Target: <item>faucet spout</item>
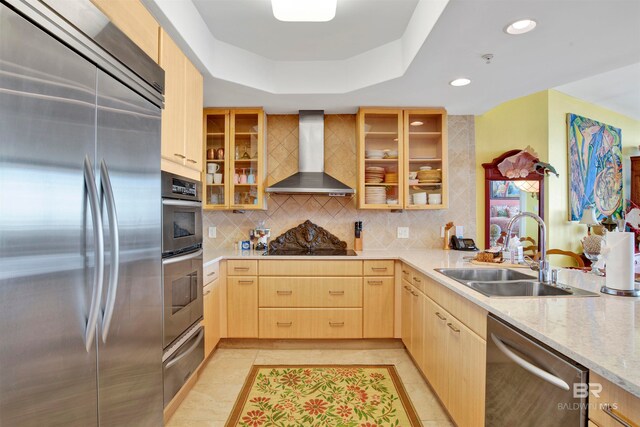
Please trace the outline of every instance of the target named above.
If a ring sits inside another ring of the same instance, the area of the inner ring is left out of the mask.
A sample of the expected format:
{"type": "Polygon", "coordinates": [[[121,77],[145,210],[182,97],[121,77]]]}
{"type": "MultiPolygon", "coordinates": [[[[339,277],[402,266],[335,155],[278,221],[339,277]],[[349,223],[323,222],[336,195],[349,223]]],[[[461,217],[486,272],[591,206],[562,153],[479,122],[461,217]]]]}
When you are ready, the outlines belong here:
{"type": "Polygon", "coordinates": [[[540,231],[539,245],[540,257],[538,264],[538,279],[541,283],[548,284],[550,283],[550,279],[551,271],[549,262],[547,257],[546,238],[546,225],[543,219],[539,216],[530,212],[521,212],[512,217],[507,226],[507,234],[503,246],[503,250],[507,250],[511,237],[512,228],[515,223],[522,218],[527,217],[534,219],[538,224],[540,231]]]}

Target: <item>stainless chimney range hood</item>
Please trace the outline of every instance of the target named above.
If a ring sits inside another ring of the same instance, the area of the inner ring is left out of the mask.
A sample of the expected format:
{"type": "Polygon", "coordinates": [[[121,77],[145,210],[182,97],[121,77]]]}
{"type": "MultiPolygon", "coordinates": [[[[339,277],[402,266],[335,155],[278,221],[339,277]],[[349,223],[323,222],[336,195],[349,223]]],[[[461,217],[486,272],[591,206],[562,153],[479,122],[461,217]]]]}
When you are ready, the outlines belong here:
{"type": "Polygon", "coordinates": [[[334,178],[324,172],[324,110],[300,110],[299,115],[299,171],[285,179],[267,188],[265,192],[280,194],[313,194],[318,195],[341,196],[355,193],[354,189],[334,178]]]}

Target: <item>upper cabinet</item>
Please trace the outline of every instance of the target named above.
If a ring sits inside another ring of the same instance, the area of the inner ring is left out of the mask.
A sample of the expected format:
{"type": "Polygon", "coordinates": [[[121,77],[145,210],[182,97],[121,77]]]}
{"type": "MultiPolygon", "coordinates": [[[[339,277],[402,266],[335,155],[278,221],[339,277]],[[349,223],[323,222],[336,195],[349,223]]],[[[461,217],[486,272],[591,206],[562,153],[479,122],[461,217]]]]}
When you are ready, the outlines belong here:
{"type": "Polygon", "coordinates": [[[447,138],[446,131],[447,115],[444,109],[404,109],[361,108],[358,113],[358,208],[363,209],[442,209],[448,207],[447,174],[447,138]]]}
{"type": "Polygon", "coordinates": [[[401,109],[361,108],[358,113],[358,122],[357,126],[358,138],[358,204],[360,209],[401,209],[404,205],[404,192],[401,186],[404,174],[403,113],[401,109]]]}
{"type": "Polygon", "coordinates": [[[203,78],[196,68],[188,59],[165,31],[160,30],[160,66],[165,70],[165,107],[162,113],[162,169],[177,174],[200,180],[202,168],[202,124],[201,115],[203,100],[203,78]]]}
{"type": "Polygon", "coordinates": [[[262,109],[212,109],[204,109],[204,168],[206,191],[204,209],[219,210],[223,209],[254,210],[266,208],[264,188],[266,173],[265,150],[265,116],[262,109]]]}
{"type": "Polygon", "coordinates": [[[115,25],[145,52],[150,57],[157,62],[159,61],[159,24],[147,10],[141,2],[137,0],[91,0],[111,21],[115,25]]]}

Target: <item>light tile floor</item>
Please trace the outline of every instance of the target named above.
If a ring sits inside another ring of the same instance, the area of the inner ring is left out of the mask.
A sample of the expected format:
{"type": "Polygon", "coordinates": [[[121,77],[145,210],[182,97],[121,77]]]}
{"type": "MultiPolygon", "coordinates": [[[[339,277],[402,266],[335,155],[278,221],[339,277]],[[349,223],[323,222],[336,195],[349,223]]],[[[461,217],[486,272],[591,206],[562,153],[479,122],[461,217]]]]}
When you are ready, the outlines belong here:
{"type": "Polygon", "coordinates": [[[252,365],[289,364],[394,364],[411,399],[420,419],[425,427],[448,427],[452,426],[447,416],[404,349],[350,350],[307,350],[289,349],[285,350],[263,349],[234,349],[220,348],[215,352],[198,381],[171,419],[167,427],[222,427],[227,419],[252,365]]]}

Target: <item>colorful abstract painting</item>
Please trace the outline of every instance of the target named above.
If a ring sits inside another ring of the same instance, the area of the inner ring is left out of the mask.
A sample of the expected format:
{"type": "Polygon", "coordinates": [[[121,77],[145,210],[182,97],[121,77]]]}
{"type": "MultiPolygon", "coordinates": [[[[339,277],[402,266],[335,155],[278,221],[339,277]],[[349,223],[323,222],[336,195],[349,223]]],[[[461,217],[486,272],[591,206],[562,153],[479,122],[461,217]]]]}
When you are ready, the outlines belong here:
{"type": "Polygon", "coordinates": [[[598,219],[615,214],[620,215],[623,209],[622,144],[621,129],[587,118],[573,114],[567,114],[568,125],[569,163],[570,180],[569,185],[570,221],[580,221],[584,208],[590,205],[595,205],[598,219]]]}

